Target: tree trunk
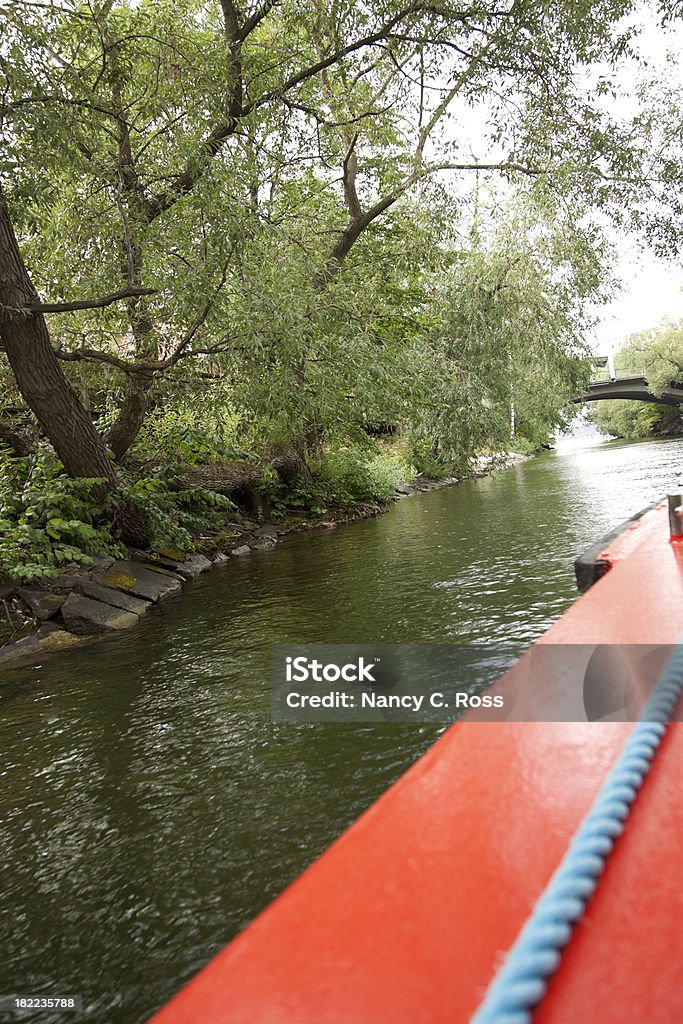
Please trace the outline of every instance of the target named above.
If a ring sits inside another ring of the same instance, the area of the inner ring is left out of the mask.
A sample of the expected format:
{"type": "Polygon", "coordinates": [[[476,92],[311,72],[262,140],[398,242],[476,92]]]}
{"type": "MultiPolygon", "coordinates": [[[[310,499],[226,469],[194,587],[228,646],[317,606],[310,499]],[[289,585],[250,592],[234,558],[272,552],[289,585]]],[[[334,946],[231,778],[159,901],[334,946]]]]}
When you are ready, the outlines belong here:
{"type": "Polygon", "coordinates": [[[313,483],[313,477],[306,459],[304,442],[300,444],[279,445],[271,449],[272,458],[271,465],[276,471],[281,481],[289,487],[300,485],[307,485],[313,483]]]}
{"type": "Polygon", "coordinates": [[[106,434],[105,439],[107,446],[113,453],[116,460],[120,460],[132,447],[143,424],[149,407],[149,400],[146,391],[135,383],[131,382],[125,396],[117,419],[106,434]]]}
{"type": "Polygon", "coordinates": [[[0,444],[8,446],[18,457],[25,457],[36,451],[38,443],[37,431],[32,431],[29,427],[6,421],[0,421],[0,444]]]}
{"type": "MultiPolygon", "coordinates": [[[[77,478],[101,478],[103,482],[92,490],[96,500],[101,500],[118,485],[115,468],[108,455],[105,444],[63,373],[51,344],[46,321],[42,313],[27,311],[40,301],[23,261],[4,200],[0,194],[0,339],[22,395],[70,476],[77,478]]],[[[139,511],[127,509],[123,521],[138,544],[146,529],[139,511]]]]}

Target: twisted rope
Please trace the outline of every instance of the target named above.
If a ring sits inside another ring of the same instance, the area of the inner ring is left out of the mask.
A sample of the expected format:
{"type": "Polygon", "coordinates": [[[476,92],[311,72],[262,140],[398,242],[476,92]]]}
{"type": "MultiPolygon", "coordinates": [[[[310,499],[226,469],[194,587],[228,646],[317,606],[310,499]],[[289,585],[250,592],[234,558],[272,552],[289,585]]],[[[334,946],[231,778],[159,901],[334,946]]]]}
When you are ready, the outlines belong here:
{"type": "Polygon", "coordinates": [[[567,852],[549,882],[488,990],[470,1024],[530,1024],[533,1010],[545,995],[548,979],[556,970],[574,927],[583,915],[616,840],[623,830],[632,805],[650,768],[683,691],[683,640],[674,651],[643,709],[642,715],[588,813],[573,838],[567,852]]]}

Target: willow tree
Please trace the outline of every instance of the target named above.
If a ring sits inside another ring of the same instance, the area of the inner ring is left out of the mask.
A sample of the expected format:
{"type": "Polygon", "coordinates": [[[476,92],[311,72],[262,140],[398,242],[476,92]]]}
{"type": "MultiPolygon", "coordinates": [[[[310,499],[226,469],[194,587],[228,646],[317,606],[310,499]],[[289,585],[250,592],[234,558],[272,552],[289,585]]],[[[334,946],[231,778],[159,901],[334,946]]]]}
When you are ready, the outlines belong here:
{"type": "Polygon", "coordinates": [[[475,221],[470,248],[462,254],[442,283],[440,308],[435,321],[424,372],[428,383],[419,428],[432,443],[434,454],[446,459],[484,447],[499,450],[520,441],[538,445],[565,422],[565,414],[574,415],[573,397],[582,393],[588,381],[589,369],[587,337],[594,324],[597,305],[611,295],[610,253],[603,240],[590,226],[576,224],[571,213],[536,196],[509,203],[500,223],[475,221]]]}
{"type": "Polygon", "coordinates": [[[533,92],[548,107],[558,95],[587,112],[592,98],[577,91],[575,68],[620,52],[622,45],[614,27],[632,5],[616,0],[581,5],[527,0],[500,6],[385,0],[365,4],[295,0],[238,6],[233,0],[205,3],[189,0],[173,5],[151,0],[132,5],[116,0],[90,5],[69,0],[58,6],[11,0],[2,13],[0,114],[6,139],[3,161],[2,342],[23,395],[69,472],[116,481],[106,448],[120,458],[131,445],[166,374],[177,374],[189,359],[212,359],[250,344],[248,323],[236,330],[229,315],[251,289],[262,259],[283,243],[302,254],[294,287],[307,296],[281,340],[295,335],[289,361],[294,391],[304,393],[309,383],[313,324],[354,253],[363,261],[363,242],[392,209],[435,174],[457,179],[477,171],[533,177],[553,170],[517,153],[518,97],[533,92]],[[119,415],[104,438],[95,433],[59,368],[59,361],[102,363],[125,381],[119,415]],[[472,159],[453,125],[441,132],[446,117],[493,99],[506,105],[506,121],[493,132],[490,151],[472,159]],[[321,222],[318,196],[326,196],[321,222]]]}

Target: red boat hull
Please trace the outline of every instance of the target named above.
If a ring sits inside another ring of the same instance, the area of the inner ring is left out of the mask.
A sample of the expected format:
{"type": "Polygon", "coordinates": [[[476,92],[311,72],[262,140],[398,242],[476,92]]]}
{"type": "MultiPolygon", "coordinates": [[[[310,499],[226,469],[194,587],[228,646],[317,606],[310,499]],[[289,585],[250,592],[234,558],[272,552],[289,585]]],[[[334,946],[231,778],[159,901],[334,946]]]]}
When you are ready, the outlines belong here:
{"type": "MultiPolygon", "coordinates": [[[[473,1015],[505,951],[511,946],[632,729],[632,723],[484,723],[462,720],[455,725],[274,903],[153,1018],[155,1024],[462,1024],[473,1015]]],[[[683,902],[680,838],[683,833],[683,734],[678,722],[669,729],[595,895],[534,1018],[535,1024],[673,1024],[682,1020],[683,902]]],[[[609,570],[561,618],[539,642],[559,644],[674,644],[683,632],[683,545],[669,542],[666,509],[662,504],[638,520],[601,554],[609,570]]]]}

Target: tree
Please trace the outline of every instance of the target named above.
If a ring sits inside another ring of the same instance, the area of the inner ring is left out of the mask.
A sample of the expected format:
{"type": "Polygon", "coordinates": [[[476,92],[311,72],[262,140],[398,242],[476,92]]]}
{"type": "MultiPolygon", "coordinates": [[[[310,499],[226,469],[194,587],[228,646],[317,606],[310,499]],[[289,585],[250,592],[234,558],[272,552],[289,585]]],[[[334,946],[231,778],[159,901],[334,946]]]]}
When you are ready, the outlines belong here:
{"type": "MultiPolygon", "coordinates": [[[[229,314],[249,290],[256,263],[286,243],[288,267],[298,250],[309,296],[282,330],[281,339],[299,332],[292,373],[299,394],[312,386],[310,353],[313,328],[332,301],[330,288],[355,251],[361,260],[369,230],[434,174],[468,175],[477,170],[534,176],[548,171],[518,158],[512,131],[489,159],[463,158],[455,142],[438,143],[436,132],[449,111],[496,97],[513,108],[516,96],[536,90],[545,98],[560,94],[584,106],[573,83],[575,66],[620,48],[611,29],[631,5],[604,0],[577,13],[574,4],[524,2],[492,11],[473,2],[457,8],[430,2],[322,5],[318,0],[238,8],[229,0],[216,4],[143,2],[132,7],[109,0],[94,9],[75,2],[46,10],[27,0],[12,0],[4,27],[2,116],[9,140],[5,171],[8,204],[40,293],[57,303],[82,303],[86,309],[63,310],[54,331],[59,359],[69,362],[95,361],[109,367],[123,400],[106,442],[119,457],[130,448],[151,401],[163,394],[165,376],[182,374],[188,359],[211,360],[249,345],[248,329],[236,331],[229,314]],[[89,311],[91,295],[124,295],[124,301],[89,311]]],[[[74,419],[74,444],[88,450],[80,434],[80,419],[74,419]]]]}
{"type": "Polygon", "coordinates": [[[440,315],[434,327],[431,345],[432,359],[422,417],[422,434],[430,439],[435,455],[447,458],[485,446],[495,451],[516,443],[541,444],[554,429],[563,424],[565,411],[575,412],[570,400],[588,381],[586,334],[592,323],[592,305],[609,294],[610,283],[605,246],[592,230],[578,225],[562,209],[548,205],[546,196],[509,203],[503,223],[487,225],[479,212],[472,231],[472,248],[458,259],[444,285],[440,315]]]}
{"type": "MultiPolygon", "coordinates": [[[[43,310],[22,258],[3,198],[0,191],[0,339],[20,389],[68,472],[73,477],[92,478],[94,497],[104,499],[119,483],[105,445],[75,393],[63,375],[50,341],[43,310]]],[[[116,513],[122,535],[133,543],[144,543],[147,533],[145,522],[132,501],[123,500],[116,513]]]]}
{"type": "MultiPolygon", "coordinates": [[[[630,371],[646,377],[651,391],[657,396],[668,386],[673,383],[683,384],[683,322],[667,321],[652,329],[630,335],[614,357],[617,371],[630,371]]],[[[619,437],[638,438],[668,434],[679,435],[683,429],[680,408],[627,400],[615,400],[597,403],[590,413],[591,419],[602,432],[619,437]]]]}
{"type": "Polygon", "coordinates": [[[71,476],[101,478],[103,482],[98,488],[100,497],[117,484],[115,471],[104,444],[73,390],[64,377],[49,338],[44,312],[21,255],[5,204],[0,193],[0,339],[21,391],[71,476]],[[78,444],[74,444],[74,436],[78,437],[78,444]]]}

